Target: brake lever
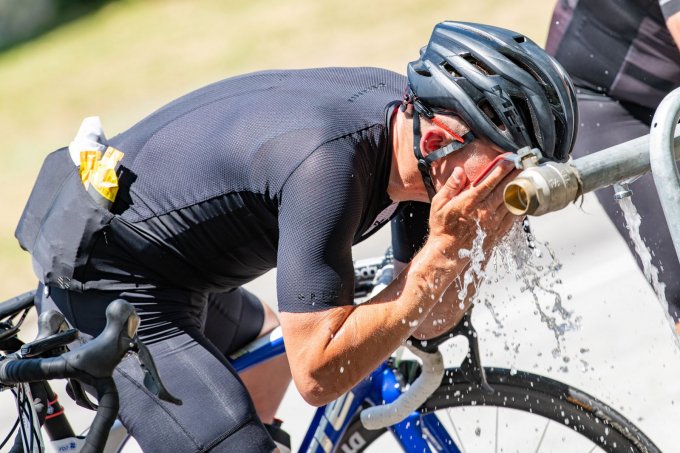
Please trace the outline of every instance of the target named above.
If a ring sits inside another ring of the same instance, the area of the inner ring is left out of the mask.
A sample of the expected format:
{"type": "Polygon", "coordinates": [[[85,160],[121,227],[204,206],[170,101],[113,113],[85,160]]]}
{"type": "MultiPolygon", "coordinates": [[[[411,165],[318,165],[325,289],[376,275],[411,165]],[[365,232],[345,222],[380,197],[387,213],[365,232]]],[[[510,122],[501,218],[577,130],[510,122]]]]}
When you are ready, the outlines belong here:
{"type": "Polygon", "coordinates": [[[74,400],[77,405],[86,409],[90,410],[97,411],[99,405],[95,403],[89,398],[82,385],[78,380],[74,379],[67,379],[66,391],[70,398],[74,400]]]}
{"type": "Polygon", "coordinates": [[[137,336],[133,340],[133,346],[132,350],[137,353],[137,357],[144,374],[144,384],[147,389],[159,398],[165,401],[178,405],[183,405],[182,401],[170,394],[163,384],[159,374],[149,350],[137,336]]]}

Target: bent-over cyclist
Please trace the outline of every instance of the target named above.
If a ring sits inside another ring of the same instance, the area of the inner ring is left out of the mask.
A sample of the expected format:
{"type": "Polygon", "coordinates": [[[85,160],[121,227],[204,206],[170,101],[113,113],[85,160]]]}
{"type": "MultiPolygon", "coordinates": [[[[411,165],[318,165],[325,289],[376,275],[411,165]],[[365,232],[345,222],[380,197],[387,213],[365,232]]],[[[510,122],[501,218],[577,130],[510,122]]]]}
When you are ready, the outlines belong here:
{"type": "Polygon", "coordinates": [[[105,143],[124,153],[118,168],[118,192],[112,205],[100,204],[82,184],[83,175],[65,147],[47,156],[16,232],[21,245],[30,252],[41,284],[37,304],[40,310],[57,307],[79,330],[94,336],[104,328],[106,304],[119,297],[133,304],[141,318],[140,337],[149,347],[168,389],[184,403],[180,407],[164,403],[145,391],[139,370],[124,360],[114,376],[121,398],[120,419],[145,451],[264,451],[275,448],[262,422],[270,423],[291,376],[284,361],[267,362],[240,379],[227,360],[228,355],[279,324],[273,312],[241,285],[277,267],[277,299],[292,378],[306,401],[319,406],[352,388],[411,335],[429,339],[450,330],[460,320],[469,302],[461,309],[455,280],[469,263],[457,251],[471,248],[479,227],[486,231],[485,250],[492,248],[515,222],[502,203],[502,189],[516,173],[512,164],[497,157],[527,147],[538,148],[546,159],[566,161],[573,145],[576,119],[575,99],[571,82],[557,63],[524,35],[504,29],[471,23],[445,22],[438,24],[419,58],[409,64],[407,77],[379,68],[334,68],[259,72],[226,79],[177,99],[105,143]],[[399,257],[410,264],[379,295],[360,305],[353,305],[352,245],[364,240],[412,201],[430,204],[416,216],[403,216],[401,221],[427,227],[427,239],[415,255],[399,257]]]}

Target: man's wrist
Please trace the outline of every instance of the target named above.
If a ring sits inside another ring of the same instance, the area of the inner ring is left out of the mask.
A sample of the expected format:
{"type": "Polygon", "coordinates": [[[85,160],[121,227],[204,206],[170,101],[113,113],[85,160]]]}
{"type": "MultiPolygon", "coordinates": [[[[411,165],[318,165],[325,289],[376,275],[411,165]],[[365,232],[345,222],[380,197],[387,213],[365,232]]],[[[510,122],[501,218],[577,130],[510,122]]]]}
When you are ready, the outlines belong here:
{"type": "Polygon", "coordinates": [[[455,246],[448,241],[438,239],[430,237],[422,248],[414,258],[409,269],[409,274],[427,282],[429,289],[439,298],[460,273],[468,261],[459,257],[455,246]]]}

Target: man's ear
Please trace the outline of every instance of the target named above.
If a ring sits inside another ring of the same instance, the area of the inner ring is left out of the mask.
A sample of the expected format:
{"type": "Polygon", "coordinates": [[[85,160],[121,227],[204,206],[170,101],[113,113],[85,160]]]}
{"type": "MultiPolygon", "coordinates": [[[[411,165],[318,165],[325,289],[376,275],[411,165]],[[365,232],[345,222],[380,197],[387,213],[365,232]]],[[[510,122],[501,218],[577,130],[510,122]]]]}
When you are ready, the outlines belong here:
{"type": "Polygon", "coordinates": [[[422,136],[420,145],[422,156],[426,156],[430,153],[446,145],[447,141],[447,136],[445,132],[438,128],[432,128],[425,132],[422,136]]]}

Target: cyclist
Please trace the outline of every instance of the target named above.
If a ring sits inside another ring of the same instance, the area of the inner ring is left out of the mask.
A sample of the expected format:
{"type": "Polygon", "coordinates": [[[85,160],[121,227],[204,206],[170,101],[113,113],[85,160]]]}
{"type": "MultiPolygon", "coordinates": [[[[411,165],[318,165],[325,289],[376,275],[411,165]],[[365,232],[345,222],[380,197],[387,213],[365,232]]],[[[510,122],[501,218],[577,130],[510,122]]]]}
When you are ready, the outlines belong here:
{"type": "MultiPolygon", "coordinates": [[[[666,94],[680,85],[680,0],[590,0],[573,1],[559,0],[556,5],[549,32],[546,50],[560,61],[573,78],[576,86],[580,117],[578,136],[573,154],[578,157],[648,134],[655,109],[666,94]]],[[[680,266],[654,185],[652,175],[648,174],[632,183],[633,200],[642,219],[640,233],[652,253],[652,262],[659,270],[660,280],[665,284],[670,313],[676,322],[676,328],[680,333],[680,266]]],[[[625,225],[625,221],[611,188],[596,191],[599,201],[641,265],[625,225]]]]}
{"type": "MultiPolygon", "coordinates": [[[[510,228],[514,220],[502,203],[502,187],[516,174],[513,165],[496,157],[527,146],[538,147],[547,159],[567,160],[575,136],[575,100],[570,82],[557,63],[524,35],[491,26],[453,22],[438,23],[419,59],[408,64],[408,77],[378,68],[335,68],[251,73],[218,82],[175,100],[108,142],[125,153],[120,165],[119,192],[109,212],[92,203],[65,148],[54,152],[46,159],[16,233],[23,247],[30,251],[42,286],[37,302],[41,309],[57,306],[76,327],[94,336],[103,328],[105,305],[120,296],[134,304],[141,318],[140,336],[148,343],[168,388],[185,403],[181,406],[166,405],[145,393],[136,368],[123,361],[115,377],[121,396],[120,418],[145,451],[263,451],[274,447],[259,420],[269,421],[273,413],[256,413],[246,391],[225,357],[275,324],[274,317],[257,298],[241,286],[276,266],[278,306],[293,379],[305,399],[313,405],[325,404],[353,387],[412,334],[430,338],[450,329],[462,315],[454,281],[468,263],[457,251],[471,247],[479,225],[487,234],[484,247],[489,250],[510,228]],[[428,239],[409,265],[382,293],[362,305],[353,306],[352,246],[374,233],[408,201],[430,202],[428,239]]],[[[288,374],[259,369],[247,387],[286,389],[288,374]]]]}

